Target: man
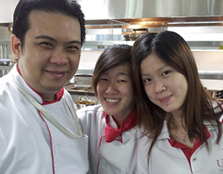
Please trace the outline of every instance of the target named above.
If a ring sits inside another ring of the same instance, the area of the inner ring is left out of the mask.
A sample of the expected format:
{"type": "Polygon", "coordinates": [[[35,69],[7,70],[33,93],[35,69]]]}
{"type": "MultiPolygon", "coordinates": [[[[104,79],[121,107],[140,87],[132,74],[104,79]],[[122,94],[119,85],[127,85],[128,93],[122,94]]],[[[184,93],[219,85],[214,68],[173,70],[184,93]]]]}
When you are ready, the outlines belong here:
{"type": "Polygon", "coordinates": [[[72,100],[68,92],[64,89],[64,85],[73,77],[77,70],[80,57],[81,47],[85,39],[84,16],[79,6],[75,1],[67,0],[20,0],[14,12],[13,31],[11,38],[11,45],[14,56],[18,61],[11,70],[10,73],[0,79],[0,140],[1,144],[0,151],[0,173],[9,174],[78,174],[87,173],[88,169],[87,146],[87,138],[83,135],[77,120],[72,100]]]}

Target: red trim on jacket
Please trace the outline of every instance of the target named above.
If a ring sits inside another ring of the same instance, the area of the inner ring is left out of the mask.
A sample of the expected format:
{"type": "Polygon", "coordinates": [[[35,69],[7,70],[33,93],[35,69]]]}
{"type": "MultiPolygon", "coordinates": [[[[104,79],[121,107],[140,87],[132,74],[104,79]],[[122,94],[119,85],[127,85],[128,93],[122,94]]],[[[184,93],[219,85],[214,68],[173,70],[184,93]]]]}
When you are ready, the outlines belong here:
{"type": "Polygon", "coordinates": [[[49,134],[50,140],[51,155],[52,159],[52,164],[53,174],[55,174],[55,167],[54,162],[53,147],[52,138],[50,130],[48,126],[48,125],[45,120],[41,114],[39,110],[37,110],[39,115],[44,122],[47,128],[49,134]]]}

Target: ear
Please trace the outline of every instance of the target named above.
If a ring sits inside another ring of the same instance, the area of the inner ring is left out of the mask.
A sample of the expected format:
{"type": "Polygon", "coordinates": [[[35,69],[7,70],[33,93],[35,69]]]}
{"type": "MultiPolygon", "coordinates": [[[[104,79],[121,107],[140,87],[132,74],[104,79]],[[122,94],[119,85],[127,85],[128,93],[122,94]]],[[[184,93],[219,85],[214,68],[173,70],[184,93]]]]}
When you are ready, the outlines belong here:
{"type": "Polygon", "coordinates": [[[11,46],[13,54],[13,57],[17,59],[21,58],[20,57],[21,51],[21,43],[19,39],[13,34],[12,36],[11,34],[11,46]]]}

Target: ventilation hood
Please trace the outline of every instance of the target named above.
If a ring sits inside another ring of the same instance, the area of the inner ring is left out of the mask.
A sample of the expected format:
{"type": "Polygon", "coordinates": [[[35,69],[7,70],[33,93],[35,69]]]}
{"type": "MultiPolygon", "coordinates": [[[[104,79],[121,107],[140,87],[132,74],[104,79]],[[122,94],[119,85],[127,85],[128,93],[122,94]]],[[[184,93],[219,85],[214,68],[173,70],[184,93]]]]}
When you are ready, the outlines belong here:
{"type": "Polygon", "coordinates": [[[170,30],[175,31],[184,36],[185,40],[189,42],[191,41],[190,45],[197,46],[211,46],[223,47],[223,42],[221,38],[223,38],[223,0],[78,0],[86,17],[86,29],[115,28],[122,28],[122,34],[133,32],[133,29],[138,28],[148,28],[149,31],[155,31],[170,30]]]}
{"type": "MultiPolygon", "coordinates": [[[[206,44],[203,41],[211,41],[212,44],[223,46],[221,38],[223,38],[223,0],[77,0],[81,7],[85,15],[87,29],[116,28],[122,28],[122,32],[132,32],[134,28],[146,28],[157,31],[166,30],[171,30],[187,34],[192,32],[196,35],[202,32],[198,40],[203,42],[202,44],[206,44]],[[205,37],[208,33],[209,38],[205,37]]],[[[19,0],[0,0],[1,7],[0,14],[0,26],[8,26],[12,24],[12,18],[14,9],[19,0]]],[[[194,36],[187,36],[187,41],[194,40],[194,36]]]]}
{"type": "MultiPolygon", "coordinates": [[[[77,0],[79,4],[80,4],[85,15],[86,23],[87,25],[96,24],[106,24],[110,21],[113,21],[114,24],[121,22],[125,22],[129,23],[131,22],[160,21],[168,23],[168,25],[184,25],[185,22],[188,25],[197,25],[216,26],[222,25],[223,17],[223,0],[77,0]]],[[[11,23],[14,9],[19,0],[0,0],[1,7],[0,14],[0,23],[11,23]]]]}
{"type": "Polygon", "coordinates": [[[134,20],[140,21],[151,20],[149,18],[163,21],[174,22],[186,22],[193,21],[197,22],[202,21],[222,21],[223,17],[223,0],[79,0],[79,4],[80,3],[85,14],[87,20],[96,20],[119,19],[124,19],[128,21],[136,21],[134,20]]]}
{"type": "MultiPolygon", "coordinates": [[[[204,21],[222,21],[223,17],[223,0],[77,0],[81,6],[86,18],[87,22],[90,22],[90,20],[110,20],[123,19],[129,21],[135,21],[136,19],[142,21],[151,19],[145,19],[148,18],[159,20],[164,20],[170,22],[182,22],[197,21],[195,22],[204,21]]],[[[12,22],[12,17],[14,9],[19,0],[10,0],[6,1],[4,0],[0,0],[1,7],[0,14],[0,23],[12,22]]]]}

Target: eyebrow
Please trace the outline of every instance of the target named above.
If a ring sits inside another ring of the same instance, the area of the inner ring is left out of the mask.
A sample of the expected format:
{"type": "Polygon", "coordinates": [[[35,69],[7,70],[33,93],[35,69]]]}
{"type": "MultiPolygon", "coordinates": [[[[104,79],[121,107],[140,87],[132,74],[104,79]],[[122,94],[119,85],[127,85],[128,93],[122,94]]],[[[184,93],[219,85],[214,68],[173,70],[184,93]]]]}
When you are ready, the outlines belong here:
{"type": "MultiPolygon", "coordinates": [[[[45,35],[41,35],[34,38],[37,39],[47,39],[52,41],[57,42],[55,39],[49,36],[45,35]]],[[[72,44],[73,43],[81,45],[81,42],[77,40],[75,40],[67,42],[67,44],[72,44]]]]}
{"type": "Polygon", "coordinates": [[[118,75],[124,75],[128,76],[128,73],[123,72],[119,72],[118,75]]]}
{"type": "MultiPolygon", "coordinates": [[[[118,72],[117,75],[122,75],[129,76],[129,74],[124,72],[118,72]]],[[[103,75],[107,75],[109,73],[107,72],[102,73],[104,74],[100,74],[103,75]]]]}
{"type": "Polygon", "coordinates": [[[161,67],[156,71],[159,71],[166,67],[170,66],[166,64],[165,65],[161,67]]]}
{"type": "MultiPolygon", "coordinates": [[[[156,72],[159,72],[160,71],[164,68],[170,66],[166,64],[165,65],[159,68],[156,72]]],[[[141,76],[149,76],[149,74],[141,74],[141,76]]]]}

